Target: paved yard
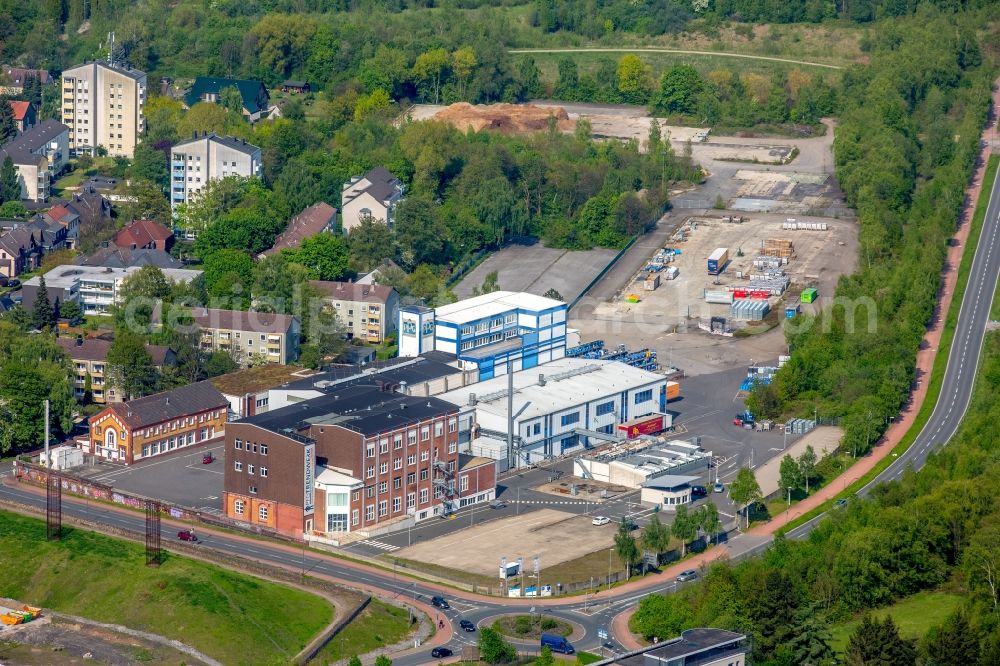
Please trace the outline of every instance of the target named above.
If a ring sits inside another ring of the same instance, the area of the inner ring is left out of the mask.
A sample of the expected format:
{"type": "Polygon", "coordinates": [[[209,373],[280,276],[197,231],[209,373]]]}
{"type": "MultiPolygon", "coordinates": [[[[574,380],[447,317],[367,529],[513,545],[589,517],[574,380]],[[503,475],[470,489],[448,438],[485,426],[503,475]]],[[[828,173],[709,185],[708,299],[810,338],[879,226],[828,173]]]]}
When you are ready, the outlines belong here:
{"type": "Polygon", "coordinates": [[[510,291],[524,291],[541,296],[550,289],[555,289],[567,301],[572,301],[611,260],[618,252],[608,249],[598,249],[587,251],[571,251],[545,247],[539,242],[531,245],[511,245],[493,254],[468,274],[453,289],[460,299],[471,296],[474,288],[479,287],[490,272],[497,270],[499,289],[510,291]]]}
{"type": "Polygon", "coordinates": [[[396,551],[395,556],[485,575],[497,576],[501,557],[506,556],[509,563],[523,556],[526,571],[531,572],[533,556],[539,556],[542,568],[581,557],[595,551],[612,547],[616,525],[612,524],[599,527],[591,526],[591,517],[583,516],[552,509],[541,509],[524,515],[496,520],[396,551]]]}
{"type": "Polygon", "coordinates": [[[92,467],[85,467],[73,471],[101,483],[111,485],[117,490],[153,498],[205,511],[221,512],[225,461],[224,444],[220,442],[207,447],[201,446],[177,451],[129,466],[105,463],[92,467]],[[217,460],[210,464],[202,464],[202,457],[210,450],[217,460]]]}

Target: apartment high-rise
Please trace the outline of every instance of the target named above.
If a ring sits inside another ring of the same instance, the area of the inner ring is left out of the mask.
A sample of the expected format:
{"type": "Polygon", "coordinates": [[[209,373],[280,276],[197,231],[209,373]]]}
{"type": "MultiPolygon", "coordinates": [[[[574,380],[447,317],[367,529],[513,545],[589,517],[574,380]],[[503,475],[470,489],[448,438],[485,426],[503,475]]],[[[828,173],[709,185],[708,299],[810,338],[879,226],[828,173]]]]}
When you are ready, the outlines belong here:
{"type": "Polygon", "coordinates": [[[173,209],[179,204],[189,202],[210,180],[217,180],[230,176],[248,177],[261,175],[262,161],[260,148],[248,143],[244,140],[231,137],[221,137],[213,133],[196,134],[192,138],[177,144],[171,148],[171,205],[173,209]]]}
{"type": "Polygon", "coordinates": [[[140,136],[145,128],[144,108],[147,92],[147,78],[145,73],[125,65],[113,65],[96,60],[64,70],[62,77],[62,120],[70,128],[69,143],[72,154],[94,154],[100,146],[106,149],[109,155],[132,157],[140,136]]]}

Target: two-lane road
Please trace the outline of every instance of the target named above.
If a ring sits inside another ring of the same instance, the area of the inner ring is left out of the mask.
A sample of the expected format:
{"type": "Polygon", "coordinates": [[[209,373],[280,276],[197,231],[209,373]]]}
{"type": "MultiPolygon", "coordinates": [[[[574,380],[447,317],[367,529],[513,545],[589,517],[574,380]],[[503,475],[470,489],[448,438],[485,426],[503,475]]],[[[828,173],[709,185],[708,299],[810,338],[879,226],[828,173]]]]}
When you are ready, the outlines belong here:
{"type": "MultiPolygon", "coordinates": [[[[992,188],[982,230],[976,249],[966,289],[961,304],[939,396],[930,417],[909,448],[895,459],[889,466],[858,491],[858,495],[867,496],[876,485],[899,478],[909,465],[919,470],[933,451],[945,444],[955,435],[966,413],[971,399],[1000,270],[1000,183],[1000,169],[993,183],[984,183],[984,187],[992,188]]],[[[790,538],[803,538],[824,518],[823,514],[788,532],[790,538]]]]}

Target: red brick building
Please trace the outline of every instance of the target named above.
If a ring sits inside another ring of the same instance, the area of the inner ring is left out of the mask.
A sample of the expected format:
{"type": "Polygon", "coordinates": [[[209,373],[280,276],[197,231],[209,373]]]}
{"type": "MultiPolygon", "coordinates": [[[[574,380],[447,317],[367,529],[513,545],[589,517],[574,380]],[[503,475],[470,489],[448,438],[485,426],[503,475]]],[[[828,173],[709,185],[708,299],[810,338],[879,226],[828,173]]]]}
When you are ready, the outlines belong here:
{"type": "MultiPolygon", "coordinates": [[[[342,532],[370,533],[397,525],[401,528],[412,520],[417,522],[459,508],[458,407],[439,399],[404,396],[376,385],[351,385],[341,393],[331,393],[227,425],[224,505],[227,516],[299,537],[305,532],[333,537],[342,532]]],[[[476,488],[488,481],[476,472],[476,488]]]]}
{"type": "Polygon", "coordinates": [[[211,443],[222,439],[226,425],[229,403],[209,381],[202,381],[169,391],[110,405],[90,418],[89,452],[100,457],[129,464],[158,455],[197,444],[211,443]]]}

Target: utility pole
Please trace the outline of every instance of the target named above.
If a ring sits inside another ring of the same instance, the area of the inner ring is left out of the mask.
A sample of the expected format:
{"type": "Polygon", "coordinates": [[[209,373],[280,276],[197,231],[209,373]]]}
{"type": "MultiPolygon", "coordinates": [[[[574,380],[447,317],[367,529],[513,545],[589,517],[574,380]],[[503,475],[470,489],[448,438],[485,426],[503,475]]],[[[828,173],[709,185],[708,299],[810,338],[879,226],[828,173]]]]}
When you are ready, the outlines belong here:
{"type": "Polygon", "coordinates": [[[50,400],[46,399],[44,403],[45,411],[44,438],[44,450],[45,460],[44,464],[47,469],[51,467],[49,436],[50,412],[50,400]]]}
{"type": "Polygon", "coordinates": [[[516,467],[516,461],[514,455],[514,424],[513,401],[514,388],[512,364],[508,357],[507,366],[508,383],[507,408],[508,421],[507,438],[508,461],[509,467],[516,467]]]}

